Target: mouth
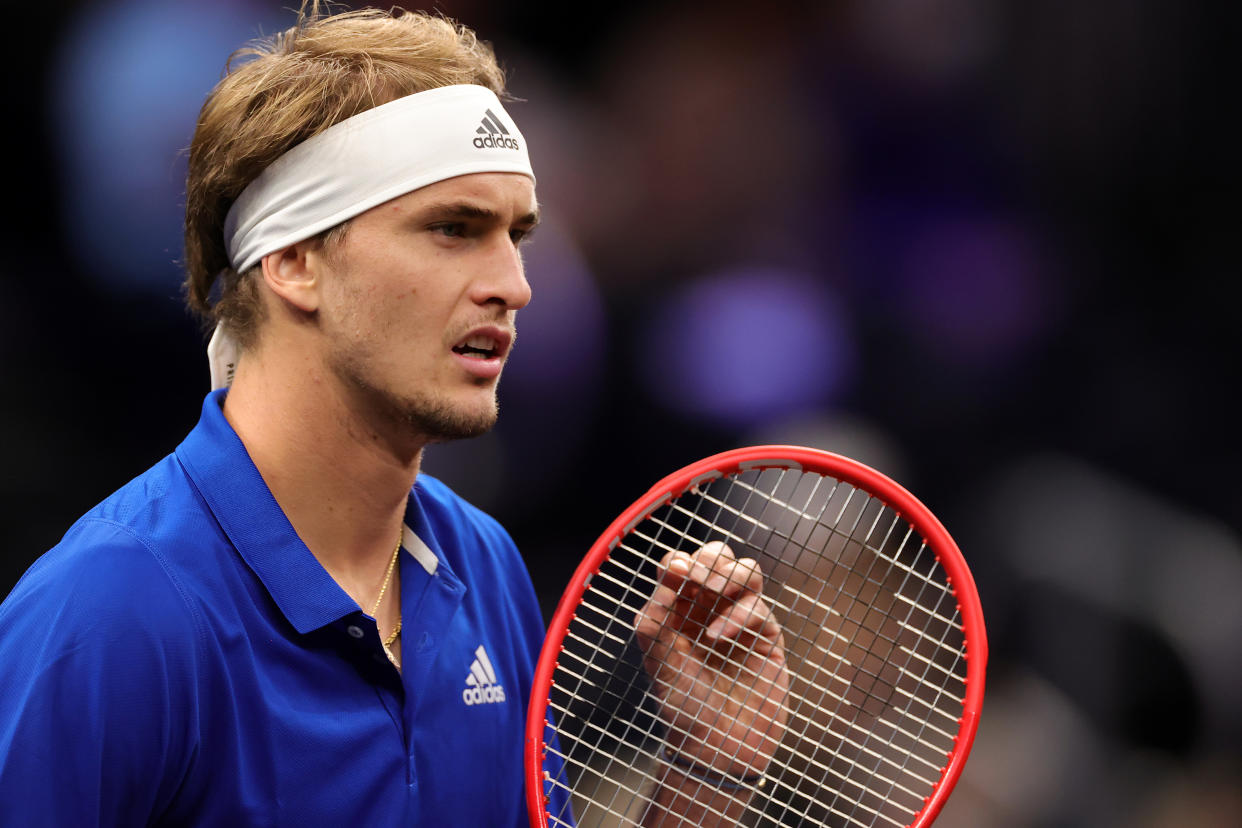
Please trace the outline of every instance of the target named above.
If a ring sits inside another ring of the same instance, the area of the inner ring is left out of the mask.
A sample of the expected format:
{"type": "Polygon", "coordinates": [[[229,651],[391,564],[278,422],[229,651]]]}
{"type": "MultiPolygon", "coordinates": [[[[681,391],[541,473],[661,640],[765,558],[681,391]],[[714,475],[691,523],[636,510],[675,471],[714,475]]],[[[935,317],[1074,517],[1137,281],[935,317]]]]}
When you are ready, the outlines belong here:
{"type": "Polygon", "coordinates": [[[508,352],[512,339],[512,333],[496,328],[486,328],[473,331],[451,348],[453,352],[464,358],[483,361],[503,359],[508,352]]]}

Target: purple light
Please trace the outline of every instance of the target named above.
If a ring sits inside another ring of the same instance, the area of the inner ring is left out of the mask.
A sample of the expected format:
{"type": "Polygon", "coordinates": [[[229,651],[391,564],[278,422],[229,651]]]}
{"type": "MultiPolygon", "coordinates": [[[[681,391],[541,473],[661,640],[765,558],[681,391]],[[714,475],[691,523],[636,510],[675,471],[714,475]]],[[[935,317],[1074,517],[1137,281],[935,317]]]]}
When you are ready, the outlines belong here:
{"type": "Polygon", "coordinates": [[[844,316],[832,291],[810,275],[790,270],[755,267],[719,273],[686,286],[655,312],[645,336],[640,339],[642,378],[652,396],[675,412],[729,426],[743,426],[825,405],[842,391],[853,369],[854,348],[844,316]]]}

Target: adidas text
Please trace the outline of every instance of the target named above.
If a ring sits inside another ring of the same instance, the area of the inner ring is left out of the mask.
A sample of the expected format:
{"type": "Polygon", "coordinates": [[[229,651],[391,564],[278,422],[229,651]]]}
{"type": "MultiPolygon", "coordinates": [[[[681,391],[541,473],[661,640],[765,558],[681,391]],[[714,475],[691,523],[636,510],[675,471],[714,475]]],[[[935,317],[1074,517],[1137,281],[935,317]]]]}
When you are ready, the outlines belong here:
{"type": "Polygon", "coordinates": [[[499,148],[520,149],[519,141],[508,136],[490,134],[484,137],[482,136],[473,138],[473,145],[477,148],[499,148]]]}
{"type": "Polygon", "coordinates": [[[505,697],[503,687],[499,685],[489,685],[482,687],[467,687],[462,694],[463,701],[468,705],[505,702],[505,697]]]}

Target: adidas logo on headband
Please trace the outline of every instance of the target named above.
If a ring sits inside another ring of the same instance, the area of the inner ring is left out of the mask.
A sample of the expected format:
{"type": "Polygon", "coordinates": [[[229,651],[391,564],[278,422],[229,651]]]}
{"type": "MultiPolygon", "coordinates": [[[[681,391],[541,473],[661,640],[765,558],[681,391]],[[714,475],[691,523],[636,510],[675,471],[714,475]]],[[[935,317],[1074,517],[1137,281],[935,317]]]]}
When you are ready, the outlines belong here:
{"type": "Polygon", "coordinates": [[[477,148],[490,148],[495,147],[499,148],[520,149],[519,141],[509,136],[509,132],[498,117],[490,109],[486,109],[480,125],[475,131],[482,137],[476,137],[473,141],[473,145],[477,148]]]}

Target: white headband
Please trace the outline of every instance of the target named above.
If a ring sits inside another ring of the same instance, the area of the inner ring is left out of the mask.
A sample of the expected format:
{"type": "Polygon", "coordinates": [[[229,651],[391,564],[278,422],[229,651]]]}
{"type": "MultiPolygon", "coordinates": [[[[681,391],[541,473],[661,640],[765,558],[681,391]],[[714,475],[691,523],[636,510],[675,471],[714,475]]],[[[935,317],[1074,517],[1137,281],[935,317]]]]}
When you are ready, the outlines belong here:
{"type": "MultiPolygon", "coordinates": [[[[288,150],[246,187],[229,210],[223,230],[231,265],[240,274],[255,266],[264,256],[309,238],[381,204],[432,183],[467,174],[485,172],[514,172],[534,178],[525,140],[493,91],[477,85],[452,85],[409,95],[350,117],[288,150]]],[[[217,328],[208,349],[213,389],[229,384],[237,356],[236,345],[217,328]]]]}
{"type": "Polygon", "coordinates": [[[433,183],[461,175],[482,172],[515,172],[534,178],[525,141],[491,89],[473,85],[454,85],[409,95],[355,115],[298,144],[275,161],[245,188],[229,210],[224,227],[230,262],[239,274],[256,265],[264,256],[311,237],[384,202],[433,183]]]}

